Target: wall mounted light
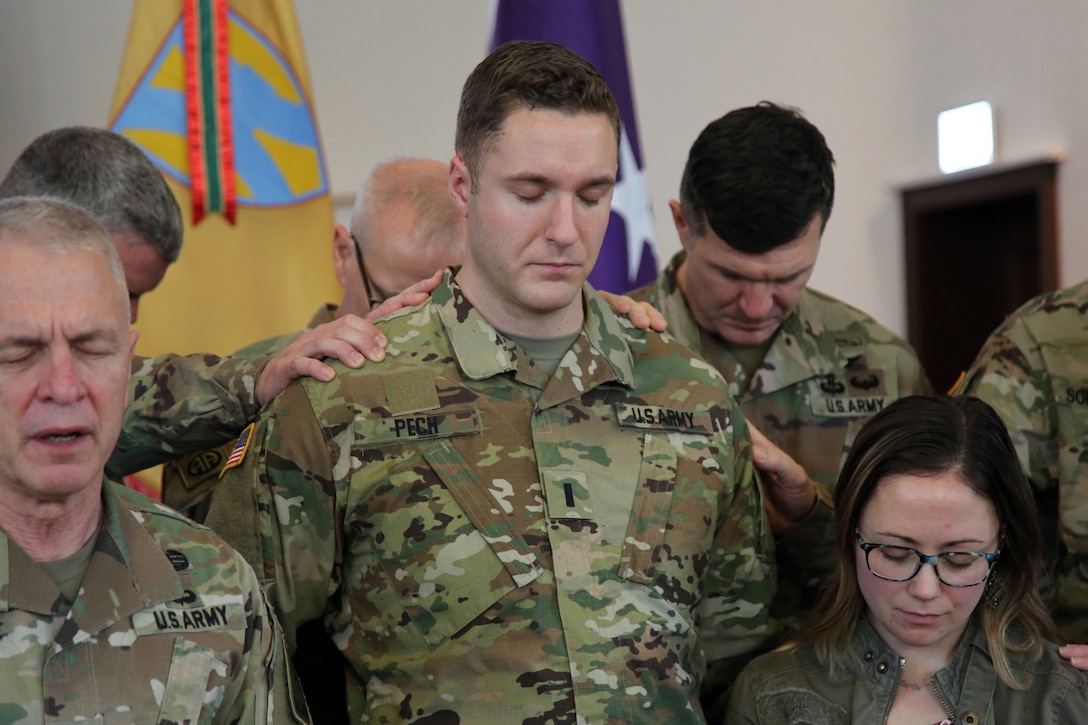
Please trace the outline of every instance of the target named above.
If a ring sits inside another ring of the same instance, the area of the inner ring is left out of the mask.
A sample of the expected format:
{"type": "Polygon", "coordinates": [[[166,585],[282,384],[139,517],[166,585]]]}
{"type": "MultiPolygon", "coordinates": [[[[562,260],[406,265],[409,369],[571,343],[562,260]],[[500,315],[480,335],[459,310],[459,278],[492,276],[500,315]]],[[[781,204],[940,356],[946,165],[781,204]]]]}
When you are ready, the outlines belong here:
{"type": "Polygon", "coordinates": [[[988,165],[994,163],[994,127],[992,106],[989,102],[981,101],[943,111],[938,114],[938,146],[940,171],[945,174],[988,165]]]}

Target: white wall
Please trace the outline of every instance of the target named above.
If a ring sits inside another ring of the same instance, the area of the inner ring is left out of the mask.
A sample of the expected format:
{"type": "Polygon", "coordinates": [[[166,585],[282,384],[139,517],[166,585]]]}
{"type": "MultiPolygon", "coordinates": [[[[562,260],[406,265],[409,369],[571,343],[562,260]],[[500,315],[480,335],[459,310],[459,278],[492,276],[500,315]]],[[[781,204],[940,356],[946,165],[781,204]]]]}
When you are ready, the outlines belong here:
{"type": "MultiPolygon", "coordinates": [[[[936,177],[936,114],[942,109],[985,98],[997,107],[999,162],[1016,162],[1062,153],[1062,283],[1088,278],[1088,251],[1079,238],[1088,221],[1088,169],[1088,112],[1081,79],[1088,64],[1088,4],[1080,0],[901,0],[892,3],[867,0],[777,0],[757,3],[720,0],[628,0],[623,7],[641,139],[657,218],[658,243],[662,262],[678,248],[665,205],[675,195],[688,146],[706,123],[732,108],[766,99],[797,105],[823,130],[837,158],[837,199],[813,285],[863,308],[901,333],[906,327],[898,188],[936,177]]],[[[485,52],[490,25],[491,0],[296,0],[334,192],[351,195],[372,164],[397,153],[447,158],[451,151],[456,105],[462,80],[485,52]]],[[[102,125],[106,120],[131,11],[129,0],[0,0],[0,170],[5,169],[26,143],[45,129],[76,123],[102,125]]]]}
{"type": "MultiPolygon", "coordinates": [[[[1088,29],[1088,3],[1072,0],[1048,0],[1026,3],[1015,0],[973,0],[951,3],[940,0],[910,0],[907,31],[913,37],[908,92],[913,98],[912,114],[927,123],[942,109],[985,98],[995,104],[998,162],[1010,164],[1047,157],[1063,157],[1060,173],[1060,198],[1061,284],[1071,284],[1088,277],[1088,250],[1083,233],[1088,226],[1088,102],[1084,72],[1088,65],[1088,47],[1083,40],[1088,29]]],[[[923,177],[936,165],[936,137],[931,125],[910,132],[903,158],[889,179],[896,183],[923,177]]]]}

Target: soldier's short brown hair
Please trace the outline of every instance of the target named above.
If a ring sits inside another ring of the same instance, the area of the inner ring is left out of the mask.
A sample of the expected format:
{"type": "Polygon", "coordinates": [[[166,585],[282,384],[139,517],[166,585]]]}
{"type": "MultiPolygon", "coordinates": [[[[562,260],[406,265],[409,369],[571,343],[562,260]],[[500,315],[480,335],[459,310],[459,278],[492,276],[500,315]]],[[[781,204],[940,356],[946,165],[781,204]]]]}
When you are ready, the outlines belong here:
{"type": "Polygon", "coordinates": [[[557,110],[572,114],[583,113],[602,114],[608,117],[619,143],[621,122],[618,107],[604,79],[592,64],[580,55],[558,44],[539,41],[511,41],[498,47],[476,66],[465,82],[458,111],[455,148],[471,175],[474,189],[481,161],[509,115],[517,109],[534,109],[557,110]]]}

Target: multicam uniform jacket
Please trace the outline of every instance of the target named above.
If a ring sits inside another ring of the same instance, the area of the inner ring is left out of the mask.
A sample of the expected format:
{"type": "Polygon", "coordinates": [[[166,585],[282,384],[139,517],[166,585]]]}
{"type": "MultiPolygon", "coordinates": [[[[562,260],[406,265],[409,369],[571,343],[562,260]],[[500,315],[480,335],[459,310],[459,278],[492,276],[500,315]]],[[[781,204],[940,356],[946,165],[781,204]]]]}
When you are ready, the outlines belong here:
{"type": "Polygon", "coordinates": [[[66,599],[50,576],[19,547],[0,531],[0,721],[6,724],[91,722],[106,723],[280,723],[309,722],[304,707],[296,713],[286,667],[286,650],[251,567],[211,532],[119,485],[104,483],[104,519],[82,586],[74,604],[66,599]]]}
{"type": "Polygon", "coordinates": [[[1067,289],[1038,296],[1018,309],[990,337],[955,392],[977,396],[991,405],[1006,423],[1023,467],[1035,489],[1047,545],[1047,568],[1053,579],[1042,587],[1059,625],[1070,641],[1085,642],[1088,637],[1088,313],[1088,280],[1067,289]]]}
{"type": "Polygon", "coordinates": [[[323,615],[361,687],[349,694],[353,721],[463,723],[702,723],[698,693],[707,663],[764,647],[768,603],[773,592],[773,556],[743,420],[717,373],[665,336],[633,330],[586,287],[586,325],[550,379],[478,314],[448,273],[427,304],[394,314],[378,324],[390,342],[386,361],[354,371],[338,365],[335,382],[297,381],[265,409],[241,466],[228,471],[215,494],[257,500],[259,515],[248,544],[286,629],[323,615]]]}
{"type": "MultiPolygon", "coordinates": [[[[233,446],[234,439],[248,421],[239,423],[232,433],[230,440],[219,446],[187,454],[176,460],[168,461],[162,470],[162,499],[164,503],[197,521],[202,521],[206,515],[208,499],[233,446]]],[[[233,353],[231,357],[260,358],[276,354],[300,336],[303,331],[297,331],[253,343],[233,353]]],[[[333,321],[336,305],[322,305],[304,328],[308,330],[321,324],[333,321]]],[[[151,385],[145,385],[144,390],[148,390],[151,385]]],[[[200,394],[195,388],[193,394],[200,394]]]]}
{"type": "MultiPolygon", "coordinates": [[[[631,294],[633,298],[650,302],[666,317],[669,332],[724,375],[747,420],[804,467],[814,482],[833,488],[847,450],[866,421],[893,400],[913,394],[928,394],[933,391],[916,355],[908,343],[859,310],[811,289],[804,289],[792,315],[783,322],[757,371],[750,379],[724,343],[710,349],[703,346],[701,332],[676,281],[676,272],[685,259],[684,251],[677,254],[657,281],[631,294]]],[[[803,558],[795,562],[780,556],[779,589],[776,599],[776,615],[795,627],[816,601],[819,583],[803,558]]],[[[794,540],[788,547],[802,551],[820,548],[822,541],[806,545],[794,540]]],[[[820,532],[820,527],[805,527],[805,537],[820,532]]]]}
{"type": "Polygon", "coordinates": [[[117,479],[175,458],[184,453],[202,451],[233,440],[246,425],[257,417],[259,409],[255,396],[256,381],[269,357],[223,357],[201,354],[183,355],[167,354],[152,358],[134,358],[129,385],[129,399],[118,443],[109,460],[106,471],[108,477],[117,479]]]}

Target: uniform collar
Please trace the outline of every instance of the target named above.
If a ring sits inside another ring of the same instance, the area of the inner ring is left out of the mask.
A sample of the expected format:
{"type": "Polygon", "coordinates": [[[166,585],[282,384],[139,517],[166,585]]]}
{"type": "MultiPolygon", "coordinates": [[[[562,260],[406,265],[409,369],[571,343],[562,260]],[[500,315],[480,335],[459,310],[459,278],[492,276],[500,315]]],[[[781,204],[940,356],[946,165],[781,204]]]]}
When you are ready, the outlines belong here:
{"type": "MultiPolygon", "coordinates": [[[[471,305],[454,277],[457,269],[447,269],[439,286],[430,295],[448,335],[451,347],[461,369],[467,377],[478,381],[512,370],[518,379],[528,384],[541,385],[546,382],[528,363],[518,346],[504,337],[471,305]]],[[[627,330],[599,295],[587,283],[583,287],[583,301],[586,317],[582,330],[571,349],[577,359],[596,358],[606,364],[594,375],[596,383],[614,380],[628,387],[635,387],[633,354],[627,341],[627,330]]],[[[564,378],[564,369],[571,370],[572,363],[569,352],[556,373],[556,378],[564,378]]]]}
{"type": "Polygon", "coordinates": [[[103,481],[103,520],[80,594],[74,604],[69,604],[43,569],[13,541],[0,531],[0,611],[18,609],[48,616],[63,615],[68,609],[68,620],[56,637],[58,645],[82,641],[118,621],[149,605],[181,598],[185,592],[172,564],[137,519],[148,514],[129,507],[120,498],[118,485],[103,481]]]}
{"type": "Polygon", "coordinates": [[[825,323],[815,306],[815,294],[807,288],[802,292],[792,313],[780,326],[759,370],[748,390],[769,393],[815,377],[828,375],[844,369],[849,361],[833,336],[825,334],[825,323]]]}
{"type": "MultiPolygon", "coordinates": [[[[825,323],[817,308],[816,294],[806,288],[801,294],[794,310],[778,329],[760,368],[746,387],[745,397],[771,393],[817,376],[830,374],[844,368],[848,362],[848,357],[832,336],[826,334],[825,323]]],[[[701,355],[708,355],[702,348],[701,333],[678,283],[678,270],[686,260],[686,252],[680,251],[672,259],[656,283],[657,290],[650,300],[668,320],[670,333],[686,347],[701,355]]]]}
{"type": "Polygon", "coordinates": [[[701,353],[700,330],[692,315],[678,283],[677,272],[686,259],[686,252],[682,250],[676,253],[653,285],[654,289],[649,301],[661,312],[668,322],[668,332],[687,348],[695,353],[701,353]]]}
{"type": "Polygon", "coordinates": [[[57,586],[41,567],[15,542],[8,538],[4,532],[0,529],[0,612],[17,609],[45,615],[61,614],[69,605],[57,586]]]}

